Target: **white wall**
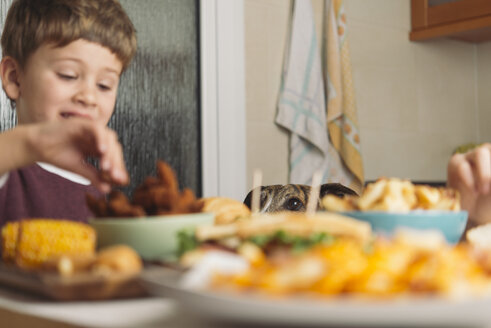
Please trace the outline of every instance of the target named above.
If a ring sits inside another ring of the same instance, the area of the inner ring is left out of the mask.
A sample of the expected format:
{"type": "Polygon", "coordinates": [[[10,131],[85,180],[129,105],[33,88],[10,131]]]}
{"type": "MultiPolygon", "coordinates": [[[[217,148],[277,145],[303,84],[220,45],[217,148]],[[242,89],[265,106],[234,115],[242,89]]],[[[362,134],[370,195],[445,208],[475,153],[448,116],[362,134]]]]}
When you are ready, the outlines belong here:
{"type": "Polygon", "coordinates": [[[263,170],[263,184],[269,184],[286,183],[288,171],[288,135],[274,124],[275,113],[281,74],[282,64],[290,5],[289,1],[279,0],[245,0],[245,43],[246,101],[247,179],[249,190],[252,185],[252,173],[256,167],[263,170]]]}
{"type": "Polygon", "coordinates": [[[476,69],[478,93],[477,91],[478,103],[478,114],[476,119],[478,120],[478,142],[491,142],[491,42],[487,42],[478,45],[476,53],[477,61],[477,67],[476,69]]]}
{"type": "MultiPolygon", "coordinates": [[[[491,86],[491,45],[487,43],[478,45],[445,39],[424,42],[410,42],[408,37],[410,29],[410,0],[345,0],[348,23],[348,38],[350,43],[352,64],[360,127],[360,132],[366,179],[372,180],[380,176],[394,176],[419,180],[445,180],[447,162],[453,150],[460,144],[491,139],[491,129],[485,128],[491,124],[491,93],[487,91],[491,86]]],[[[290,1],[278,0],[245,0],[246,80],[247,181],[250,188],[251,173],[255,167],[263,168],[264,184],[287,183],[288,163],[288,135],[274,124],[287,27],[290,11],[290,1]]],[[[313,0],[317,20],[321,14],[324,0],[313,0]]]]}

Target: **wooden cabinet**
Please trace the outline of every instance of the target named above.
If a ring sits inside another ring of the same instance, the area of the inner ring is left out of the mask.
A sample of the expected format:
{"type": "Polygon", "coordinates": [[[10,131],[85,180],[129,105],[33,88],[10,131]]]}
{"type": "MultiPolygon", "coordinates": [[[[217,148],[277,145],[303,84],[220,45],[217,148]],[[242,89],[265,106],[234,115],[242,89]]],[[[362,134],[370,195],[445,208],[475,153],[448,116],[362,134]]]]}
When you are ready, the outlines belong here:
{"type": "Polygon", "coordinates": [[[412,29],[410,33],[410,41],[419,41],[433,39],[443,37],[448,37],[464,41],[477,43],[491,40],[491,0],[411,0],[411,15],[412,29]]]}

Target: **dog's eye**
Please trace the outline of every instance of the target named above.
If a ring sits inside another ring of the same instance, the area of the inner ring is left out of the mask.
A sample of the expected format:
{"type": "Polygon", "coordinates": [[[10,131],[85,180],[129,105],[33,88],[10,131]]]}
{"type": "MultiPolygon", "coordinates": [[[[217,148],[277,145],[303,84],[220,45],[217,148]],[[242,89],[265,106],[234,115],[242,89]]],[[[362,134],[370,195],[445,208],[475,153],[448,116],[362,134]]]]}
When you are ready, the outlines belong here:
{"type": "Polygon", "coordinates": [[[294,211],[298,211],[303,205],[299,198],[291,198],[287,201],[286,206],[286,208],[289,210],[294,211]]]}

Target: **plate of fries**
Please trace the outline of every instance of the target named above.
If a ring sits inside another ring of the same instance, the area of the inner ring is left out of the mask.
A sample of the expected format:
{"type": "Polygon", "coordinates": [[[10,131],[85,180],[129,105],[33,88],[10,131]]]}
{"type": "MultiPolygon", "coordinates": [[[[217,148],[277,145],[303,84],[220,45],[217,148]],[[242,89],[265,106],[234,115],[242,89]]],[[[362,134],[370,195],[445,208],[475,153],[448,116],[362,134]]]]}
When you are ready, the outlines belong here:
{"type": "MultiPolygon", "coordinates": [[[[184,252],[180,260],[184,270],[145,271],[141,278],[143,285],[153,294],[176,299],[185,308],[206,318],[250,326],[265,324],[275,326],[368,326],[372,327],[419,326],[477,326],[491,322],[491,259],[491,252],[481,252],[471,244],[462,242],[450,246],[441,233],[432,231],[400,230],[389,238],[372,235],[370,224],[334,213],[319,212],[310,216],[300,213],[282,213],[258,215],[246,221],[242,220],[219,226],[197,228],[194,232],[194,244],[184,252]]],[[[482,230],[476,234],[483,239],[489,234],[482,230]]]]}
{"type": "Polygon", "coordinates": [[[370,223],[375,232],[386,234],[391,234],[400,227],[405,227],[423,230],[440,230],[444,235],[449,243],[456,243],[460,239],[465,229],[468,213],[460,210],[460,197],[457,191],[442,187],[438,188],[425,185],[416,185],[407,180],[392,178],[380,178],[376,182],[368,184],[361,196],[346,196],[342,198],[332,195],[325,196],[321,201],[322,207],[328,211],[338,212],[370,223]]]}
{"type": "Polygon", "coordinates": [[[144,286],[154,294],[164,297],[171,297],[178,301],[180,305],[202,317],[211,320],[220,320],[231,323],[240,323],[245,326],[266,325],[286,327],[290,326],[299,327],[338,327],[342,326],[365,327],[400,327],[423,326],[456,327],[483,326],[491,321],[491,314],[489,310],[491,303],[490,298],[474,298],[457,301],[435,297],[404,297],[383,299],[332,297],[321,298],[303,297],[280,297],[274,298],[248,294],[232,293],[224,291],[198,290],[186,288],[180,284],[182,273],[175,270],[167,269],[163,270],[144,272],[142,280],[144,286]]]}

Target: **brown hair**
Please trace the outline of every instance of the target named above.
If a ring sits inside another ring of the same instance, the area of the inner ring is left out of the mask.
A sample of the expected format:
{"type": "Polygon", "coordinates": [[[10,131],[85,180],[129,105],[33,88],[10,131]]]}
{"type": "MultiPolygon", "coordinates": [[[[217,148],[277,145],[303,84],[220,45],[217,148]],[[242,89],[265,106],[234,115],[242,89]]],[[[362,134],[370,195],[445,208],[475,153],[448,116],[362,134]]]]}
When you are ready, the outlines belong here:
{"type": "Polygon", "coordinates": [[[40,46],[46,43],[52,43],[56,46],[61,47],[66,45],[75,40],[82,39],[97,43],[110,49],[123,64],[123,70],[127,68],[136,51],[136,34],[133,24],[120,4],[117,0],[14,0],[8,12],[1,38],[3,56],[12,56],[23,68],[30,55],[36,51],[40,46]]]}

